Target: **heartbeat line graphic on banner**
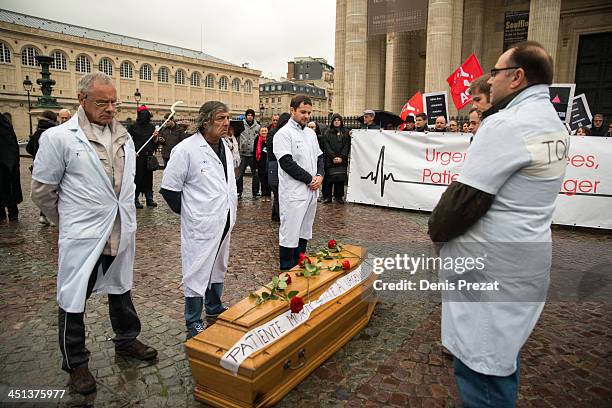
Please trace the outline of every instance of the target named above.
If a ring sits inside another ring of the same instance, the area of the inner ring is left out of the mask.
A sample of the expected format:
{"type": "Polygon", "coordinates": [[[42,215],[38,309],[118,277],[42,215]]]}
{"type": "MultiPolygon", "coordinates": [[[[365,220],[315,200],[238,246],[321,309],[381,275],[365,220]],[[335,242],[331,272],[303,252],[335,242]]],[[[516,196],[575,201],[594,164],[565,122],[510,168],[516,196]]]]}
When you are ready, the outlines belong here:
{"type": "Polygon", "coordinates": [[[441,186],[445,187],[449,186],[446,184],[428,183],[424,182],[412,181],[406,180],[396,179],[393,173],[384,174],[384,170],[385,150],[385,145],[383,145],[380,150],[377,164],[375,172],[371,171],[365,176],[360,176],[361,179],[366,180],[370,180],[376,185],[380,180],[380,196],[384,198],[385,184],[388,179],[396,183],[416,184],[423,185],[441,186]]]}

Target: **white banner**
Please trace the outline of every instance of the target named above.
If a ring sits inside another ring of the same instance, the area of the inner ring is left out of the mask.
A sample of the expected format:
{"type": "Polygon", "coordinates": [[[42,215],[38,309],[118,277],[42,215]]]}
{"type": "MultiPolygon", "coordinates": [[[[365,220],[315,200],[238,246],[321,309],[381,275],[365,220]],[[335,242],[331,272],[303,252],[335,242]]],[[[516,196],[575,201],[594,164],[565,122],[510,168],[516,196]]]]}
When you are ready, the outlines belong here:
{"type": "MultiPolygon", "coordinates": [[[[454,133],[430,133],[362,130],[354,130],[352,134],[347,201],[389,207],[431,211],[448,185],[458,177],[469,144],[470,134],[454,133]]],[[[590,227],[612,229],[612,139],[601,137],[580,137],[572,136],[570,140],[570,150],[566,175],[553,218],[553,223],[590,227]]]]}
{"type": "Polygon", "coordinates": [[[293,313],[289,310],[273,319],[249,331],[235,344],[225,353],[220,362],[221,366],[236,375],[242,362],[252,354],[268,346],[286,335],[302,324],[307,321],[312,311],[341,295],[347,292],[368,278],[371,272],[371,268],[365,268],[362,273],[362,264],[353,271],[335,281],[318,299],[305,304],[302,310],[298,313],[293,313]]]}

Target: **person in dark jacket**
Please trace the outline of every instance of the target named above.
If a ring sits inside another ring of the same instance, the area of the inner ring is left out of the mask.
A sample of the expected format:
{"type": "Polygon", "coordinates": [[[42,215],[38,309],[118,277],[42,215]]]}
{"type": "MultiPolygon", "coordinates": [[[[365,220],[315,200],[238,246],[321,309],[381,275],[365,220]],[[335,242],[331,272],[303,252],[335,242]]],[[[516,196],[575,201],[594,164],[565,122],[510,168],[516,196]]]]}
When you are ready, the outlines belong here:
{"type": "Polygon", "coordinates": [[[603,115],[598,113],[593,116],[593,122],[591,130],[591,135],[594,136],[606,136],[607,130],[607,129],[604,123],[604,117],[603,115]]]}
{"type": "Polygon", "coordinates": [[[41,117],[38,121],[37,128],[35,132],[31,136],[26,147],[26,150],[34,159],[39,147],[39,140],[42,133],[48,129],[57,125],[57,114],[48,110],[41,113],[41,117]]]}
{"type": "MultiPolygon", "coordinates": [[[[44,132],[48,129],[58,125],[57,121],[58,117],[56,113],[48,110],[41,113],[41,117],[38,121],[37,128],[30,138],[26,147],[26,151],[35,159],[37,153],[39,148],[39,141],[42,134],[44,132]]],[[[51,221],[46,217],[42,211],[41,211],[39,215],[39,223],[43,225],[51,225],[51,221]]]]}
{"type": "Polygon", "coordinates": [[[378,129],[382,128],[378,124],[374,123],[375,113],[374,111],[370,109],[366,109],[363,114],[363,123],[361,127],[361,129],[378,129]]]}
{"type": "MultiPolygon", "coordinates": [[[[162,146],[161,151],[162,157],[164,161],[164,167],[166,167],[169,160],[172,149],[180,142],[185,138],[185,134],[184,130],[181,126],[177,125],[173,119],[169,119],[164,128],[160,131],[159,136],[159,144],[162,146]]],[[[164,120],[168,119],[170,114],[169,112],[164,115],[164,120]]]]}
{"type": "MultiPolygon", "coordinates": [[[[147,207],[156,207],[157,205],[153,199],[153,171],[148,169],[147,163],[149,156],[153,156],[159,144],[157,133],[145,146],[143,150],[138,155],[136,161],[136,167],[135,182],[136,186],[135,197],[135,204],[136,208],[142,209],[143,207],[139,200],[140,193],[145,194],[146,203],[147,207]]],[[[132,138],[137,152],[153,134],[157,132],[154,125],[151,122],[152,115],[146,105],[143,105],[138,108],[136,123],[129,127],[128,131],[132,138]]]]}
{"type": "Polygon", "coordinates": [[[332,198],[332,192],[334,198],[338,203],[343,204],[344,188],[344,184],[347,179],[348,160],[350,148],[350,137],[348,131],[344,126],[342,117],[338,114],[334,114],[331,119],[331,124],[327,130],[323,138],[323,151],[325,159],[325,175],[323,185],[323,203],[330,203],[332,198]]]}
{"type": "Polygon", "coordinates": [[[9,221],[18,221],[18,204],[23,201],[22,192],[20,182],[20,168],[19,147],[15,133],[12,124],[4,114],[0,115],[0,221],[6,220],[8,211],[8,217],[9,221]]]}
{"type": "Polygon", "coordinates": [[[259,131],[259,133],[254,140],[254,148],[255,166],[257,170],[257,174],[261,185],[261,189],[262,201],[270,201],[271,192],[267,175],[267,161],[268,153],[266,142],[268,134],[268,127],[262,126],[259,131]]]}
{"type": "Polygon", "coordinates": [[[268,165],[268,180],[273,196],[272,214],[271,217],[273,221],[280,222],[278,192],[278,163],[273,151],[273,138],[276,132],[286,124],[291,117],[289,113],[285,112],[280,115],[277,125],[268,135],[266,140],[268,165]]]}

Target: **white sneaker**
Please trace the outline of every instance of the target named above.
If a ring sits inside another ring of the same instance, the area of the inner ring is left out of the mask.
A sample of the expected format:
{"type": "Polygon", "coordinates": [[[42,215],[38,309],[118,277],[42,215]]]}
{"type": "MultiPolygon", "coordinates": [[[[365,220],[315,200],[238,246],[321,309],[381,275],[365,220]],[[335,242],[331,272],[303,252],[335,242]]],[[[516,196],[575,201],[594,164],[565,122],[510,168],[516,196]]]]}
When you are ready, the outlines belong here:
{"type": "Polygon", "coordinates": [[[39,218],[39,223],[43,225],[50,225],[50,223],[46,216],[42,215],[39,218]]]}

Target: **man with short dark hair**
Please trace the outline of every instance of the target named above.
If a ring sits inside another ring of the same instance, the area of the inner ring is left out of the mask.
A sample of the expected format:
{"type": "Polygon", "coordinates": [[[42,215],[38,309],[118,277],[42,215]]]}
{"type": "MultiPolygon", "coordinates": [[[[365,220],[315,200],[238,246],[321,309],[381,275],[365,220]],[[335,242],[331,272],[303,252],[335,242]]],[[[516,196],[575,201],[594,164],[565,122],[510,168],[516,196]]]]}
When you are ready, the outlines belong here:
{"type": "MultiPolygon", "coordinates": [[[[469,112],[469,132],[473,135],[474,135],[475,135],[480,125],[482,113],[477,109],[476,108],[472,108],[469,112]]],[[[473,138],[473,137],[474,136],[472,136],[470,140],[471,142],[473,138]]]]}
{"type": "Polygon", "coordinates": [[[375,114],[374,110],[368,109],[366,109],[363,114],[363,121],[364,121],[361,127],[361,129],[380,129],[380,125],[374,123],[375,114]]]}
{"type": "Polygon", "coordinates": [[[254,199],[259,195],[259,179],[257,175],[253,145],[255,138],[259,132],[260,126],[255,119],[255,113],[253,109],[247,109],[245,113],[245,117],[243,121],[244,125],[244,129],[238,138],[240,154],[240,171],[237,180],[237,190],[238,198],[242,198],[243,186],[243,178],[247,167],[250,167],[252,179],[252,195],[254,199]]]}
{"type": "Polygon", "coordinates": [[[415,119],[412,115],[408,115],[406,118],[403,131],[414,131],[415,129],[415,119]]]}
{"type": "Polygon", "coordinates": [[[569,146],[569,135],[551,103],[548,89],[553,77],[553,60],[539,43],[525,42],[516,45],[501,55],[491,72],[491,101],[495,112],[482,122],[458,177],[443,194],[429,220],[429,235],[440,249],[440,259],[482,260],[480,266],[460,270],[459,264],[442,267],[439,272],[440,282],[468,282],[480,285],[497,283],[496,287],[477,291],[448,291],[443,295],[442,312],[442,343],[454,356],[454,368],[457,385],[464,406],[514,407],[517,398],[519,374],[519,353],[539,318],[543,309],[549,282],[552,248],[550,227],[556,200],[564,178],[569,146]]]}
{"type": "Polygon", "coordinates": [[[415,117],[415,131],[420,132],[426,132],[428,131],[427,120],[427,116],[425,113],[421,112],[422,113],[418,113],[415,117]]]}
{"type": "Polygon", "coordinates": [[[434,131],[437,132],[445,132],[447,131],[446,126],[446,118],[443,116],[438,116],[436,119],[434,127],[434,131]]]}
{"type": "Polygon", "coordinates": [[[291,101],[290,107],[291,119],[274,135],[273,152],[278,161],[280,222],[279,235],[279,257],[281,270],[288,270],[297,265],[300,253],[305,252],[308,240],[312,238],[312,228],[316,211],[318,191],[323,179],[324,171],[324,156],[319,146],[315,132],[306,126],[309,121],[312,110],[312,101],[307,95],[296,95],[291,101]]]}
{"type": "Polygon", "coordinates": [[[490,101],[490,86],[488,82],[490,75],[484,75],[474,80],[470,85],[469,92],[472,97],[472,107],[477,109],[482,112],[484,112],[489,109],[492,105],[490,101]]]}
{"type": "Polygon", "coordinates": [[[277,128],[279,119],[279,114],[273,114],[271,118],[271,122],[268,127],[268,129],[270,132],[277,128]]]}
{"type": "Polygon", "coordinates": [[[604,123],[604,116],[598,113],[593,116],[593,123],[591,129],[591,136],[606,136],[607,130],[604,123]]]}

